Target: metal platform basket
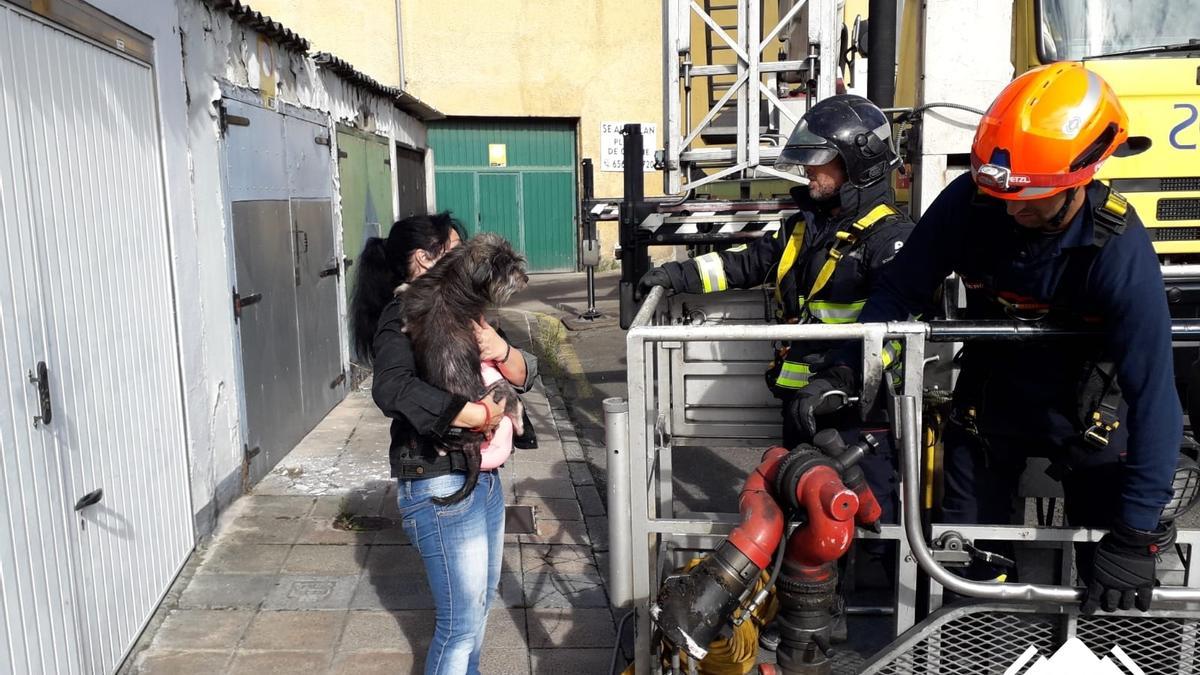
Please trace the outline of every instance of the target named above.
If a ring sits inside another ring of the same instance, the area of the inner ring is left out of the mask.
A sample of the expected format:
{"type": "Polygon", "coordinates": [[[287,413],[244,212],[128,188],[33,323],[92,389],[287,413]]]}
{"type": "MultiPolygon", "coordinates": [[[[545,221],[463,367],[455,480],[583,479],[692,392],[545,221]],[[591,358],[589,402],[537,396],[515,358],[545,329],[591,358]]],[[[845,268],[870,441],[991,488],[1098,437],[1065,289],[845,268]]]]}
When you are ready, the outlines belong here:
{"type": "MultiPolygon", "coordinates": [[[[1098,659],[1108,657],[1115,665],[1122,662],[1111,653],[1115,645],[1146,675],[1176,675],[1200,672],[1200,656],[1197,652],[1197,634],[1200,629],[1200,607],[1155,608],[1154,617],[1135,611],[1080,615],[1077,606],[1055,605],[1033,606],[996,603],[953,605],[927,617],[861,667],[863,675],[1003,675],[1022,658],[1026,661],[1011,674],[1020,675],[1031,669],[1041,655],[1049,659],[1070,637],[1077,637],[1098,659]],[[1026,656],[1031,647],[1037,653],[1026,656]]],[[[1137,671],[1118,665],[1125,672],[1136,675],[1137,671]]]]}

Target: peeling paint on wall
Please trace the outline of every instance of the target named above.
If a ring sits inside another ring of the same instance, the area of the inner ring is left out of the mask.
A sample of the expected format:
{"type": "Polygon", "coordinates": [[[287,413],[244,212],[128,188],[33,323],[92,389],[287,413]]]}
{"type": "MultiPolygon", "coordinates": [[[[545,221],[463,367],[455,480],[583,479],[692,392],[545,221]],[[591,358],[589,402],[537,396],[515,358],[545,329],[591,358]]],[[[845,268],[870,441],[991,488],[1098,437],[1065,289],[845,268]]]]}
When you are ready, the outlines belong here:
{"type": "MultiPolygon", "coordinates": [[[[340,122],[389,137],[393,151],[396,141],[424,149],[427,145],[424,125],[383,98],[363,90],[318,67],[309,56],[273,44],[254,31],[234,22],[227,14],[197,0],[177,0],[178,22],[183,59],[183,81],[187,96],[187,160],[192,198],[191,221],[194,250],[179,251],[179,265],[187,266],[196,283],[190,292],[181,294],[181,311],[200,314],[184,346],[185,380],[192,420],[190,426],[191,485],[198,537],[214,530],[226,506],[241,493],[243,396],[241,389],[237,329],[231,309],[231,289],[235,284],[232,232],[224,183],[219,108],[222,84],[257,91],[269,107],[274,99],[324,113],[330,128],[334,182],[333,195],[339,194],[335,124],[340,122]]],[[[340,250],[341,208],[335,201],[334,222],[339,257],[346,255],[340,250]]],[[[339,324],[345,327],[345,298],[339,300],[339,324]]],[[[343,334],[343,363],[349,368],[348,342],[343,334]]]]}

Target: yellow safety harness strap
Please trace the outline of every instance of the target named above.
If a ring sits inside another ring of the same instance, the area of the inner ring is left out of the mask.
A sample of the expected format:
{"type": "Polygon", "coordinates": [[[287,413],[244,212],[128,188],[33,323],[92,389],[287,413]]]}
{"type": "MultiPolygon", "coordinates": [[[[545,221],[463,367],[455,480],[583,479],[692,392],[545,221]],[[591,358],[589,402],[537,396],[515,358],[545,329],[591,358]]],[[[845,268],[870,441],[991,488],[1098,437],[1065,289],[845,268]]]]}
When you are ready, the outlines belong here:
{"type": "Polygon", "coordinates": [[[847,230],[839,231],[836,235],[836,239],[829,252],[828,256],[807,296],[810,300],[825,287],[835,271],[837,264],[848,250],[856,244],[863,233],[883,218],[897,213],[895,209],[887,204],[880,204],[875,207],[862,218],[854,222],[847,230]]]}
{"type": "Polygon", "coordinates": [[[802,247],[806,225],[806,221],[800,218],[788,240],[777,268],[775,296],[777,300],[781,300],[780,290],[783,280],[792,269],[802,247]]]}

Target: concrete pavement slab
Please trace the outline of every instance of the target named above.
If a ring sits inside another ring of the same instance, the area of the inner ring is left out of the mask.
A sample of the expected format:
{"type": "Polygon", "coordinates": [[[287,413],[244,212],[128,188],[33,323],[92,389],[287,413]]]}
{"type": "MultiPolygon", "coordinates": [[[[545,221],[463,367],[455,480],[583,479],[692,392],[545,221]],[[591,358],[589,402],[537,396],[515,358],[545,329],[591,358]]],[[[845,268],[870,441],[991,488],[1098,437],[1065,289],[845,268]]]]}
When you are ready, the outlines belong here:
{"type": "Polygon", "coordinates": [[[569,521],[546,519],[537,519],[537,534],[523,534],[518,536],[519,541],[524,544],[549,544],[580,545],[585,546],[589,544],[588,530],[582,521],[569,521]]]}
{"type": "Polygon", "coordinates": [[[196,574],[182,592],[178,603],[180,608],[185,609],[207,608],[212,609],[229,609],[234,608],[257,609],[279,580],[276,575],[206,574],[196,574]]]}
{"type": "Polygon", "coordinates": [[[522,608],[526,606],[523,582],[523,575],[520,573],[506,572],[502,572],[500,578],[497,591],[499,600],[504,607],[513,608],[522,608]]]}
{"type": "Polygon", "coordinates": [[[522,608],[492,608],[489,612],[486,630],[486,642],[489,647],[499,649],[522,649],[526,648],[528,640],[526,625],[526,610],[522,608]]]}
{"type": "Polygon", "coordinates": [[[188,609],[184,610],[171,610],[155,635],[154,646],[161,649],[231,649],[239,643],[255,612],[244,610],[223,610],[188,609]]]}
{"type": "Polygon", "coordinates": [[[435,607],[433,597],[423,570],[418,569],[407,575],[384,575],[364,573],[358,583],[349,606],[352,609],[379,609],[390,610],[413,609],[431,609],[435,607]]]}
{"type": "Polygon", "coordinates": [[[606,516],[588,516],[586,522],[588,535],[595,551],[608,551],[609,537],[608,521],[606,516]]]}
{"type": "Polygon", "coordinates": [[[135,675],[209,675],[228,672],[228,666],[233,658],[233,649],[222,651],[176,650],[165,650],[151,649],[140,654],[131,670],[135,675]]]}
{"type": "Polygon", "coordinates": [[[361,545],[374,543],[377,535],[375,531],[354,531],[333,527],[333,518],[307,518],[296,522],[299,528],[298,536],[293,543],[304,545],[361,545]]]}
{"type": "Polygon", "coordinates": [[[197,571],[197,575],[209,573],[262,575],[278,573],[292,548],[288,545],[262,544],[244,543],[236,541],[220,541],[206,553],[204,560],[197,571]]]}
{"type": "Polygon", "coordinates": [[[298,545],[293,547],[282,568],[283,574],[313,574],[335,576],[356,574],[361,570],[371,548],[366,546],[346,545],[298,545]]]}
{"type": "Polygon", "coordinates": [[[565,498],[570,499],[575,498],[575,488],[571,483],[569,477],[545,478],[537,478],[525,476],[519,478],[513,484],[513,492],[517,498],[528,496],[551,498],[565,498]]]}
{"type": "Polygon", "coordinates": [[[565,520],[576,521],[583,520],[583,514],[579,502],[573,499],[561,499],[526,496],[520,496],[516,499],[518,504],[534,506],[537,519],[565,520]]]}
{"type": "Polygon", "coordinates": [[[611,647],[615,641],[615,629],[610,610],[606,608],[589,609],[573,608],[533,608],[526,610],[528,631],[528,644],[531,649],[543,649],[557,647],[581,648],[592,647],[611,647]]]}
{"type": "Polygon", "coordinates": [[[551,573],[525,574],[523,578],[526,606],[532,608],[556,607],[569,608],[597,608],[608,607],[608,602],[602,581],[598,574],[567,574],[552,572],[551,573]]]}
{"type": "Polygon", "coordinates": [[[235,653],[233,662],[229,671],[230,675],[294,675],[298,673],[326,672],[331,663],[334,654],[329,652],[309,651],[240,651],[235,653]]]}
{"type": "Polygon", "coordinates": [[[585,462],[581,461],[572,461],[568,463],[569,474],[575,486],[594,485],[594,480],[585,462]]]}
{"type": "Polygon", "coordinates": [[[233,520],[223,532],[222,542],[239,541],[245,543],[272,544],[293,544],[303,527],[303,519],[270,515],[247,514],[233,520]]]}
{"type": "Polygon", "coordinates": [[[359,581],[359,574],[340,576],[304,575],[284,575],[280,577],[278,583],[267,596],[262,605],[263,610],[343,610],[349,607],[359,581]]]}
{"type": "Polygon", "coordinates": [[[480,663],[480,672],[485,673],[494,673],[498,675],[530,675],[531,667],[528,650],[524,648],[518,649],[501,649],[485,644],[480,663]]]}
{"type": "Polygon", "coordinates": [[[611,659],[611,649],[536,649],[530,651],[531,666],[534,673],[607,673],[611,659]]]}
{"type": "Polygon", "coordinates": [[[336,646],[346,620],[346,611],[309,611],[280,610],[257,612],[242,638],[241,650],[288,650],[300,648],[315,651],[330,651],[336,646]]]}
{"type": "Polygon", "coordinates": [[[578,500],[584,516],[604,516],[606,513],[600,494],[595,486],[579,486],[576,490],[578,500]]]}
{"type": "Polygon", "coordinates": [[[369,553],[365,559],[366,569],[372,574],[390,574],[403,575],[423,573],[424,565],[420,552],[415,546],[407,545],[393,545],[389,546],[377,545],[369,548],[369,553]]]}
{"type": "Polygon", "coordinates": [[[339,647],[339,651],[371,651],[384,650],[423,655],[431,642],[434,629],[434,610],[378,611],[349,611],[339,647]]]}
{"type": "Polygon", "coordinates": [[[596,574],[597,570],[591,549],[587,546],[567,545],[521,544],[522,568],[525,574],[540,574],[552,572],[575,574],[596,574]]]}
{"type": "Polygon", "coordinates": [[[424,659],[422,655],[392,651],[373,651],[369,652],[353,652],[341,653],[336,656],[330,672],[336,675],[420,675],[423,671],[422,666],[424,659]]]}
{"type": "Polygon", "coordinates": [[[314,497],[293,495],[259,495],[255,494],[245,496],[236,503],[240,515],[260,517],[298,518],[306,517],[311,511],[316,500],[314,497]]]}

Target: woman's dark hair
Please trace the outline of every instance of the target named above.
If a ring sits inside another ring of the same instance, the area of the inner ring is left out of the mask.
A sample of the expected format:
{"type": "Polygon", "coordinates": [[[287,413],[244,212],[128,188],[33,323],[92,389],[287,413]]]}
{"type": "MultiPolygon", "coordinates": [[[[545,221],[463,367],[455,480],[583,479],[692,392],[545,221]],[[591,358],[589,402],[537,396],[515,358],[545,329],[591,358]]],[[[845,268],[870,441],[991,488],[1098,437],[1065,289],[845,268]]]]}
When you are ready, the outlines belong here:
{"type": "Polygon", "coordinates": [[[352,333],[352,343],[359,357],[369,363],[374,359],[373,341],[379,318],[383,310],[392,299],[396,288],[409,280],[409,261],[412,253],[421,249],[433,257],[440,256],[444,251],[452,230],[465,239],[463,227],[448,211],[430,215],[412,216],[395,222],[386,238],[372,237],[368,239],[361,254],[355,262],[356,274],[354,291],[350,307],[350,325],[352,333]]]}

